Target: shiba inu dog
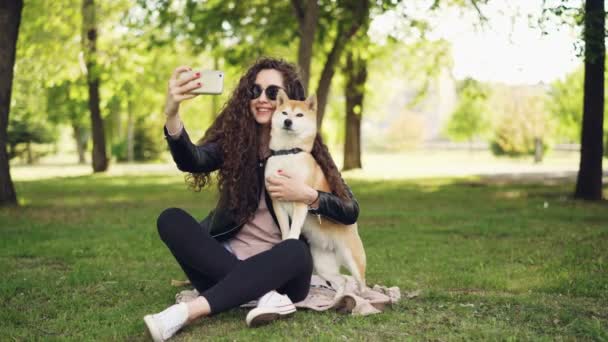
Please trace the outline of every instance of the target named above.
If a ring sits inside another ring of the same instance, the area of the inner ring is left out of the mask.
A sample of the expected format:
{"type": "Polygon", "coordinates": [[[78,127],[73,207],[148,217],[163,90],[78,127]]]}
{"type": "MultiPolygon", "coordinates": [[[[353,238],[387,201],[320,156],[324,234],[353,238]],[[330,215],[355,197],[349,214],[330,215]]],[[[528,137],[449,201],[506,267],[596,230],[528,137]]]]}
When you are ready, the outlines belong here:
{"type": "MultiPolygon", "coordinates": [[[[340,267],[345,266],[356,280],[361,290],[365,287],[365,279],[366,257],[362,242],[359,236],[356,223],[348,226],[326,219],[309,214],[307,205],[302,203],[273,200],[273,206],[283,239],[297,239],[303,233],[309,243],[314,265],[314,272],[326,280],[333,282],[339,287],[344,279],[340,274],[340,267]]],[[[322,191],[331,192],[330,187],[320,167],[315,160],[311,153],[317,132],[317,102],[315,94],[304,101],[290,100],[284,91],[280,90],[277,99],[277,108],[273,114],[271,124],[271,136],[269,144],[272,154],[266,163],[265,176],[280,175],[279,170],[285,170],[294,178],[300,179],[313,188],[322,191]]]]}

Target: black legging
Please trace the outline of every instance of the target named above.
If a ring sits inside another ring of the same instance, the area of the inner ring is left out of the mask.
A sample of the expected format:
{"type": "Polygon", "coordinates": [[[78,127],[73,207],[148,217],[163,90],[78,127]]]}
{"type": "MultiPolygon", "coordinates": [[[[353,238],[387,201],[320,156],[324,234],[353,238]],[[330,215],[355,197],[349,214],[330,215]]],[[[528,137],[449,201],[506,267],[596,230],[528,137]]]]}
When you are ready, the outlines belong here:
{"type": "Polygon", "coordinates": [[[292,239],[282,241],[269,250],[253,256],[245,260],[239,260],[220,243],[209,235],[205,222],[200,223],[182,209],[170,208],[163,211],[156,222],[160,236],[170,250],[193,285],[209,303],[212,315],[221,312],[255,299],[272,290],[288,295],[294,303],[302,300],[308,295],[312,270],[312,258],[308,247],[303,241],[292,239]]]}

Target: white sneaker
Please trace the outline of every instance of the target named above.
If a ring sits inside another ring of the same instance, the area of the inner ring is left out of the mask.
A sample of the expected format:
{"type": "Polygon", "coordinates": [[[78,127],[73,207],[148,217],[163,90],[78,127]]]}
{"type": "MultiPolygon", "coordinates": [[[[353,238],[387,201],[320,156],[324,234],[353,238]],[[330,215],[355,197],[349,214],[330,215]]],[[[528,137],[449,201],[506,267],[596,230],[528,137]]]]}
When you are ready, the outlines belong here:
{"type": "Polygon", "coordinates": [[[258,301],[257,307],[253,309],[247,314],[246,321],[248,326],[254,327],[268,323],[279,318],[288,316],[296,311],[296,307],[292,302],[287,295],[282,295],[274,291],[270,291],[260,298],[258,301]]]}
{"type": "Polygon", "coordinates": [[[188,317],[188,308],[186,303],[180,303],[171,306],[159,313],[151,315],[146,315],[144,319],[151,337],[156,342],[165,341],[170,338],[180,329],[186,324],[188,317]]]}

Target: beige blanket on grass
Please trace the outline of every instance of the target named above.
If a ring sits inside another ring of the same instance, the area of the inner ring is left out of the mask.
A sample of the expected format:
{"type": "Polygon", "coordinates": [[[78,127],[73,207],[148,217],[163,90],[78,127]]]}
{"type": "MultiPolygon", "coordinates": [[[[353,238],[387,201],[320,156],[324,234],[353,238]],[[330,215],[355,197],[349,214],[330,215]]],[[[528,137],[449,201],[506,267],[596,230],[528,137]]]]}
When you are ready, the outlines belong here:
{"type": "MultiPolygon", "coordinates": [[[[385,310],[386,307],[398,302],[401,298],[401,293],[399,287],[387,287],[375,284],[372,288],[366,287],[363,291],[359,291],[357,284],[353,277],[344,275],[346,282],[345,288],[342,294],[338,294],[335,288],[318,276],[313,275],[311,279],[311,286],[308,296],[302,301],[295,303],[295,307],[319,311],[334,310],[355,315],[367,315],[379,313],[385,310]]],[[[185,290],[176,294],[176,303],[187,302],[196,298],[199,294],[197,290],[185,290]]],[[[246,308],[256,306],[257,301],[252,301],[240,306],[246,308]]],[[[189,282],[172,281],[173,286],[181,286],[188,285],[189,282]]],[[[416,291],[407,295],[408,299],[418,296],[420,292],[416,291]]]]}

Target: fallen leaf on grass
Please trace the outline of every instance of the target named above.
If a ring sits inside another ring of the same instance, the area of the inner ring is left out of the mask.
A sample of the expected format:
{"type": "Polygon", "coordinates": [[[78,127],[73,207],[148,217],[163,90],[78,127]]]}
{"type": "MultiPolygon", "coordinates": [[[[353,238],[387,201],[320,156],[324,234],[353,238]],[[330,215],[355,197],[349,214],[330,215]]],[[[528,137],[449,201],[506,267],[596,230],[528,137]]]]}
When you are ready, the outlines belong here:
{"type": "Polygon", "coordinates": [[[405,292],[406,298],[411,299],[418,297],[423,292],[420,290],[414,290],[416,291],[406,292],[406,294],[405,292]]]}

